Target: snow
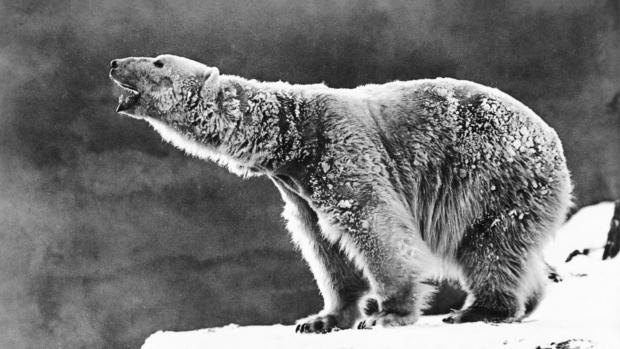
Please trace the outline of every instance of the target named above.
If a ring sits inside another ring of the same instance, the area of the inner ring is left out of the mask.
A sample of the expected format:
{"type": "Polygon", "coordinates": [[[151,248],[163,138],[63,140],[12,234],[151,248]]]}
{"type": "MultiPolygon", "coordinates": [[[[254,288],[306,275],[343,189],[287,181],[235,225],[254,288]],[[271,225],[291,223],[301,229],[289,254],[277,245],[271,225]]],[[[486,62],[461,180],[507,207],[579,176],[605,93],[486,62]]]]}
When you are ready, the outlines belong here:
{"type": "Polygon", "coordinates": [[[276,325],[239,327],[235,325],[183,332],[159,331],[150,336],[141,349],[242,348],[246,347],[259,348],[390,348],[413,347],[428,349],[439,348],[526,348],[531,349],[620,348],[620,258],[602,261],[601,256],[613,210],[613,203],[603,203],[581,209],[561,230],[547,252],[547,259],[557,267],[563,278],[562,282],[548,284],[546,297],[534,314],[519,323],[503,324],[472,323],[464,324],[444,324],[441,320],[444,316],[423,316],[415,325],[396,328],[381,328],[370,330],[343,330],[326,334],[296,334],[293,326],[276,325]],[[578,255],[566,264],[566,258],[573,250],[594,249],[588,256],[578,255]]]}
{"type": "Polygon", "coordinates": [[[613,202],[603,202],[596,205],[588,206],[581,209],[566,223],[558,233],[555,240],[549,246],[545,254],[546,260],[560,269],[570,266],[574,269],[572,263],[564,263],[568,255],[575,250],[591,249],[591,254],[595,254],[597,261],[602,258],[603,250],[609,229],[615,206],[613,202]]]}

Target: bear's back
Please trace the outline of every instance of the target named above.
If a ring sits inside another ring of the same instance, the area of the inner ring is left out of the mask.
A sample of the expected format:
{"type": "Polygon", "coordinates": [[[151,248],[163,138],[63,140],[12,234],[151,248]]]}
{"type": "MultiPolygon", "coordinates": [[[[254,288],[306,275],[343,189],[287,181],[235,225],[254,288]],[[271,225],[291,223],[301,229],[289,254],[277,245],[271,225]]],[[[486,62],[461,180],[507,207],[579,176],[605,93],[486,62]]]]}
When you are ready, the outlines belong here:
{"type": "Polygon", "coordinates": [[[405,142],[414,147],[421,143],[431,146],[439,147],[438,151],[453,152],[466,156],[483,157],[490,161],[513,161],[525,156],[537,155],[562,156],[562,147],[556,132],[528,107],[514,98],[500,90],[468,81],[447,78],[405,81],[396,81],[381,85],[368,85],[357,88],[352,95],[363,100],[374,123],[378,124],[388,138],[396,138],[395,142],[405,142]],[[480,151],[487,154],[474,154],[480,151]]]}
{"type": "MultiPolygon", "coordinates": [[[[383,152],[383,163],[392,163],[397,177],[406,182],[404,196],[416,198],[419,202],[414,206],[424,211],[439,207],[443,213],[425,223],[423,236],[435,250],[442,250],[442,246],[452,246],[431,231],[446,231],[445,236],[461,236],[463,224],[446,224],[456,219],[465,223],[491,211],[499,210],[521,214],[512,208],[533,206],[533,202],[543,202],[546,196],[557,196],[559,202],[569,202],[565,193],[570,192],[570,181],[560,140],[554,130],[529,108],[509,95],[499,90],[471,82],[445,78],[429,80],[398,81],[380,85],[367,85],[349,91],[340,89],[335,96],[346,101],[346,106],[356,108],[348,116],[360,122],[370,134],[377,134],[373,141],[383,152]],[[451,212],[447,207],[460,207],[459,213],[451,212]]],[[[415,216],[422,217],[426,213],[420,212],[415,216]]],[[[339,125],[347,128],[347,122],[339,125]]]]}

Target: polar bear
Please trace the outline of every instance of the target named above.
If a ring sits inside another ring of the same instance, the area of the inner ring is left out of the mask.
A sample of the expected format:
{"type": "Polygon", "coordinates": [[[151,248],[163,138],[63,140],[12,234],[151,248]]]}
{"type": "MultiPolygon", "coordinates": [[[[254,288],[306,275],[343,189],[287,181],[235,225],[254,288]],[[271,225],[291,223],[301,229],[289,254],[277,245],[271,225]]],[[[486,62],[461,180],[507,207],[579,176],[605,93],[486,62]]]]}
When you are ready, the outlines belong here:
{"type": "Polygon", "coordinates": [[[284,213],[292,238],[310,267],[324,300],[324,310],[297,322],[298,332],[327,332],[335,328],[411,325],[417,320],[431,289],[426,280],[448,278],[459,280],[470,296],[463,308],[444,319],[450,323],[478,321],[506,322],[521,319],[534,309],[543,295],[545,275],[541,249],[564,219],[570,204],[572,187],[560,141],[555,131],[526,106],[499,90],[466,81],[443,78],[373,84],[351,89],[335,89],[322,85],[294,85],[282,82],[261,82],[219,73],[218,69],[181,57],[165,54],[154,58],[136,57],[112,60],[110,77],[124,89],[116,111],[148,122],[164,139],[193,156],[219,163],[240,176],[268,175],[285,200],[284,213]]]}

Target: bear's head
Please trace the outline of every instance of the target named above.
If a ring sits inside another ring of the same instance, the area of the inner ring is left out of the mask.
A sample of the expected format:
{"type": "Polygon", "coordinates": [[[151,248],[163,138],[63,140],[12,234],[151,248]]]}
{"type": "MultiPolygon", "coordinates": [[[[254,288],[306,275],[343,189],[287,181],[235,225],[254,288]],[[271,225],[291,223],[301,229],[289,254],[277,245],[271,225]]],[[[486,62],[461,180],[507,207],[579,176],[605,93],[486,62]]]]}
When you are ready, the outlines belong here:
{"type": "Polygon", "coordinates": [[[219,90],[219,70],[189,59],[172,55],[161,55],[157,57],[133,57],[111,60],[110,77],[123,88],[123,93],[120,97],[117,111],[124,114],[140,119],[151,118],[169,123],[176,121],[180,121],[200,103],[202,108],[214,104],[219,90]]]}

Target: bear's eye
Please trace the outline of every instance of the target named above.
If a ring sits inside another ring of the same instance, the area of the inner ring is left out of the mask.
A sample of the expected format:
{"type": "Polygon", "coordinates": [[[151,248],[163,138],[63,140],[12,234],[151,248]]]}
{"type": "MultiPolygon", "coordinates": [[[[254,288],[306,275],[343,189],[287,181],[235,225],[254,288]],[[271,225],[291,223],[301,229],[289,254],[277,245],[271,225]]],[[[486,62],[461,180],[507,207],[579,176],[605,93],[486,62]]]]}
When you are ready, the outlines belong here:
{"type": "Polygon", "coordinates": [[[158,60],[157,60],[153,63],[154,65],[155,66],[159,68],[161,68],[165,65],[164,64],[162,61],[158,60]]]}

